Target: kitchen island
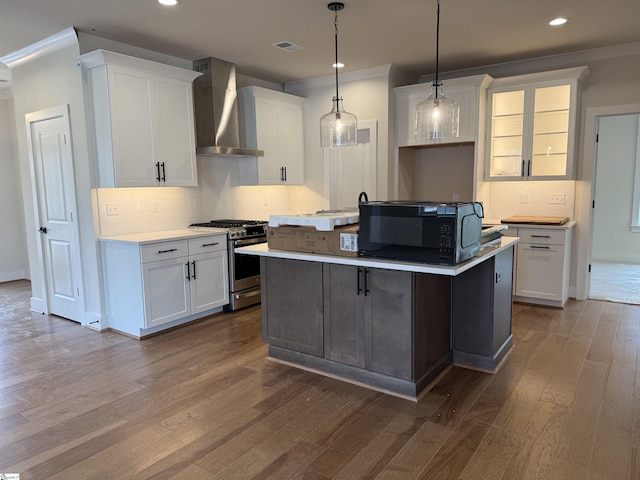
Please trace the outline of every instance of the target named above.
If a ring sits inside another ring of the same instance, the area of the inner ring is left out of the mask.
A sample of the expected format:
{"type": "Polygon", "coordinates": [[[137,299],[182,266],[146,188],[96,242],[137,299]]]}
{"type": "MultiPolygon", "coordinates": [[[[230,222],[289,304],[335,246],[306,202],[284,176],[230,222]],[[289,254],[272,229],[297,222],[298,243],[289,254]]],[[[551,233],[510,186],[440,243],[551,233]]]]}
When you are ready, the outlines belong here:
{"type": "Polygon", "coordinates": [[[465,367],[494,372],[512,347],[511,325],[514,246],[519,239],[502,237],[498,242],[486,246],[472,259],[454,266],[445,266],[357,257],[332,256],[271,249],[265,244],[239,248],[237,253],[261,256],[262,296],[262,338],[269,346],[269,356],[276,360],[408,398],[414,399],[453,363],[465,367]]]}

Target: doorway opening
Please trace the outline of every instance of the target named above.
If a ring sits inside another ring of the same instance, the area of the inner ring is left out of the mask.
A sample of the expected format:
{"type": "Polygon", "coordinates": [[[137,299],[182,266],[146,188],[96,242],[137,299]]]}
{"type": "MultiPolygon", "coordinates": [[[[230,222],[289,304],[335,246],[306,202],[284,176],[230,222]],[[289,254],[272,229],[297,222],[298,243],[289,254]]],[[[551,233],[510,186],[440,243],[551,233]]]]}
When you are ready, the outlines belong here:
{"type": "Polygon", "coordinates": [[[592,197],[594,201],[592,211],[591,257],[591,271],[588,298],[624,303],[640,304],[640,223],[639,215],[640,203],[640,114],[635,113],[598,116],[596,122],[595,168],[592,197]]]}

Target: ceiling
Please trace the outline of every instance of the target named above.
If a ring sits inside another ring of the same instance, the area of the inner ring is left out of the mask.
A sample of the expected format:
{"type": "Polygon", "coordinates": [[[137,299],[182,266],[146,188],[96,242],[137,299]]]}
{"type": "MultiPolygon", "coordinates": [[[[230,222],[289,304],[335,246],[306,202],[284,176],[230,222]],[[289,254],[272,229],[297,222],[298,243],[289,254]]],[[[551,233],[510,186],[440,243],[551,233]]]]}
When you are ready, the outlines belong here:
{"type": "MultiPolygon", "coordinates": [[[[325,0],[182,0],[177,7],[165,7],[152,0],[0,0],[0,58],[71,26],[80,31],[190,60],[213,56],[233,62],[241,73],[268,81],[283,83],[331,74],[334,56],[333,15],[325,0]],[[304,48],[290,54],[271,45],[285,40],[304,48]]],[[[611,2],[586,0],[441,0],[440,71],[448,71],[640,41],[640,0],[615,0],[611,2]],[[546,23],[556,16],[566,16],[571,19],[566,25],[552,28],[546,23]]],[[[344,72],[392,63],[410,72],[421,75],[433,73],[435,65],[436,0],[344,0],[345,9],[338,13],[340,60],[346,64],[344,72]]],[[[10,79],[10,71],[0,68],[0,79],[10,79]]]]}

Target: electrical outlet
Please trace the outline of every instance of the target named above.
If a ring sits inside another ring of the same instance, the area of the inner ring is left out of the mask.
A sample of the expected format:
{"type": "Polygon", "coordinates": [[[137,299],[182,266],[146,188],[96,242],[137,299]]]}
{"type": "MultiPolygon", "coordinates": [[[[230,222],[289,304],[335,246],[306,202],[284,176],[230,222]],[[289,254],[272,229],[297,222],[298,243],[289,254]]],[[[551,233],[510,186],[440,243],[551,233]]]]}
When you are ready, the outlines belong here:
{"type": "Polygon", "coordinates": [[[119,215],[118,208],[118,202],[107,202],[106,207],[106,212],[108,216],[112,216],[119,215]]]}
{"type": "Polygon", "coordinates": [[[520,193],[520,204],[527,204],[528,202],[528,193],[520,193]]]}
{"type": "Polygon", "coordinates": [[[152,200],[152,213],[159,213],[160,209],[159,205],[159,201],[158,200],[154,200],[153,202],[152,200]]]}
{"type": "Polygon", "coordinates": [[[459,195],[458,193],[454,193],[453,196],[453,200],[454,202],[458,202],[459,200],[459,195]]]}
{"type": "Polygon", "coordinates": [[[550,193],[552,194],[548,194],[548,203],[551,204],[565,204],[566,198],[566,194],[564,193],[550,193]]]}
{"type": "Polygon", "coordinates": [[[269,205],[269,201],[268,197],[263,197],[263,205],[264,207],[268,207],[269,205]]]}

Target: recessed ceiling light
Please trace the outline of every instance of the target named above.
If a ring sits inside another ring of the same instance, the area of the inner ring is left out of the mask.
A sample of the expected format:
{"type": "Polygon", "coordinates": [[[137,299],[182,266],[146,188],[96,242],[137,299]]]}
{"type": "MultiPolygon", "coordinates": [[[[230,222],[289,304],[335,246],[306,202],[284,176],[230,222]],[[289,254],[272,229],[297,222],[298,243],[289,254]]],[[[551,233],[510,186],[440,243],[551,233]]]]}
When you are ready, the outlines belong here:
{"type": "Polygon", "coordinates": [[[336,63],[332,64],[332,67],[335,68],[343,68],[345,65],[342,63],[338,62],[336,65],[336,63]]]}
{"type": "Polygon", "coordinates": [[[174,6],[178,4],[179,2],[179,0],[157,0],[159,4],[167,6],[174,6]]]}
{"type": "Polygon", "coordinates": [[[549,21],[549,25],[553,26],[557,26],[562,25],[568,22],[569,19],[565,17],[559,17],[549,21]]]}

